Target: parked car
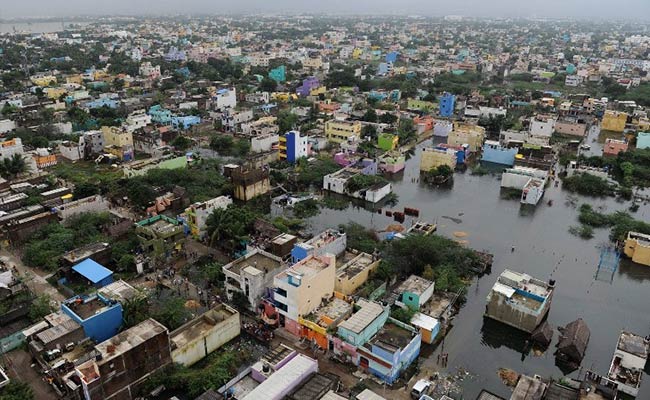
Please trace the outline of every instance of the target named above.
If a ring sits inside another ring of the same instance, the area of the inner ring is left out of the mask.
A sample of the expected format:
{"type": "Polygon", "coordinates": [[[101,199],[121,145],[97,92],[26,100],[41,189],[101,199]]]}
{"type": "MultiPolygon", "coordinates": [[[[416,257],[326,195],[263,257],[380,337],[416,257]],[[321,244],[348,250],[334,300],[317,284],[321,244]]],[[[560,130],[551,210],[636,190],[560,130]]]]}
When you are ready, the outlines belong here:
{"type": "Polygon", "coordinates": [[[411,398],[420,400],[424,394],[425,395],[428,394],[430,389],[433,383],[425,379],[419,379],[415,384],[412,389],[411,394],[411,398]]]}

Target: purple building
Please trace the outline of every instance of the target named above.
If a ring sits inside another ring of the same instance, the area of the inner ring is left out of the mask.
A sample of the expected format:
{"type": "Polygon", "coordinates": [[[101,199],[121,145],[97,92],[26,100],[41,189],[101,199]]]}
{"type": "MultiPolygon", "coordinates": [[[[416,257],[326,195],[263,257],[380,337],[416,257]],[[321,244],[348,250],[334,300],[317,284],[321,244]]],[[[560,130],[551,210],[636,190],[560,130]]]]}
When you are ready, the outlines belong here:
{"type": "Polygon", "coordinates": [[[311,90],[318,88],[320,85],[319,79],[313,76],[310,76],[303,80],[302,85],[297,88],[296,91],[297,94],[302,97],[306,97],[310,95],[311,90]]]}

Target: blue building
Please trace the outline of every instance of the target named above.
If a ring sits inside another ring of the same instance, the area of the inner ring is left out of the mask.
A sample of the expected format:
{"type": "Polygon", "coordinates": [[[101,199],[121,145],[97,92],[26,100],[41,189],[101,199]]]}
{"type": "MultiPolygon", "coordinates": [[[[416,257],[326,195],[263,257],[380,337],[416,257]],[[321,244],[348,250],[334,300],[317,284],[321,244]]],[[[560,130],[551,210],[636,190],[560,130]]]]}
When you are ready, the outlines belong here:
{"type": "Polygon", "coordinates": [[[369,342],[357,349],[358,357],[358,366],[366,370],[379,378],[388,384],[392,384],[399,378],[400,374],[414,362],[419,355],[421,344],[421,333],[409,326],[404,324],[396,325],[400,322],[391,319],[374,338],[369,342]]]}
{"type": "Polygon", "coordinates": [[[176,129],[188,129],[193,126],[201,123],[201,118],[198,116],[189,115],[191,116],[173,116],[171,120],[172,127],[176,129]]]}
{"type": "Polygon", "coordinates": [[[100,98],[95,100],[87,102],[83,106],[90,109],[94,109],[103,107],[107,107],[113,109],[117,108],[118,104],[118,102],[119,101],[108,98],[100,98]]]}
{"type": "Polygon", "coordinates": [[[74,271],[90,282],[95,288],[100,288],[113,282],[113,272],[93,260],[89,258],[73,266],[72,269],[74,271]]]}
{"type": "Polygon", "coordinates": [[[301,136],[300,132],[296,131],[291,131],[279,137],[279,153],[280,159],[284,159],[292,164],[296,163],[298,159],[308,156],[310,151],[310,145],[306,136],[301,136]]]}
{"type": "Polygon", "coordinates": [[[440,116],[445,117],[450,117],[453,115],[455,106],[455,95],[445,92],[444,92],[439,101],[439,112],[440,116]]]}
{"type": "Polygon", "coordinates": [[[164,108],[160,105],[155,105],[149,108],[148,114],[152,117],[152,122],[160,124],[167,125],[171,124],[172,120],[172,112],[164,108]]]}
{"type": "Polygon", "coordinates": [[[397,52],[389,52],[385,57],[385,61],[388,63],[395,63],[397,60],[399,53],[397,52]]]}
{"type": "Polygon", "coordinates": [[[483,161],[511,166],[514,166],[515,157],[518,153],[518,148],[510,148],[504,147],[497,141],[491,141],[489,140],[484,142],[482,156],[481,160],[483,161]]]}
{"type": "Polygon", "coordinates": [[[279,83],[286,81],[286,69],[284,65],[282,65],[278,67],[270,70],[268,76],[271,79],[279,83]]]}
{"type": "Polygon", "coordinates": [[[98,343],[106,340],[114,336],[118,333],[122,323],[123,317],[123,310],[121,305],[118,301],[105,297],[99,293],[88,296],[76,296],[69,299],[61,304],[61,310],[67,315],[82,326],[87,337],[98,343]]]}
{"type": "Polygon", "coordinates": [[[392,69],[392,63],[389,63],[383,62],[379,64],[378,69],[378,75],[382,76],[385,75],[389,74],[389,73],[392,69]]]}

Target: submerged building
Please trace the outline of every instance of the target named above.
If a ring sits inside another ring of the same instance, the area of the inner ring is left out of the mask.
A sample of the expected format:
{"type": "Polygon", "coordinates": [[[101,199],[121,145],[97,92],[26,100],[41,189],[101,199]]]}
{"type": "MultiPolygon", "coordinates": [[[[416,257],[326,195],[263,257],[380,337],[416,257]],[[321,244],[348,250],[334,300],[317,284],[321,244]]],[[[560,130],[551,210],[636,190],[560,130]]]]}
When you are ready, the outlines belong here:
{"type": "Polygon", "coordinates": [[[513,271],[506,269],[499,277],[488,295],[485,315],[488,317],[529,333],[534,331],[537,326],[541,323],[549,311],[554,290],[554,280],[547,283],[523,273],[513,271]]]}
{"type": "Polygon", "coordinates": [[[627,257],[631,258],[633,262],[644,265],[650,266],[650,235],[648,235],[636,232],[628,232],[627,238],[625,242],[624,253],[627,257]]]}

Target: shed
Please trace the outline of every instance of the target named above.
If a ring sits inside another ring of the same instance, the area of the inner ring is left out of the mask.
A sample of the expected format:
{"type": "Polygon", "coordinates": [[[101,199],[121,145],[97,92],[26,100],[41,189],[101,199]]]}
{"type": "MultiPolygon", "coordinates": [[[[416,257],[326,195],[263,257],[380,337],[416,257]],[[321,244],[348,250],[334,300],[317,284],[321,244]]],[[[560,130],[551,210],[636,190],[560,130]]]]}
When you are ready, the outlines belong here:
{"type": "Polygon", "coordinates": [[[434,342],[439,333],[440,329],[440,324],[438,320],[428,315],[417,312],[412,318],[410,322],[414,326],[419,329],[422,334],[422,342],[430,344],[434,342]]]}
{"type": "Polygon", "coordinates": [[[558,328],[561,333],[560,341],[557,346],[557,358],[563,361],[579,364],[584,357],[590,336],[590,331],[583,319],[580,318],[568,324],[563,328],[558,328]]]}
{"type": "Polygon", "coordinates": [[[72,267],[73,271],[79,274],[92,283],[95,287],[100,288],[113,282],[113,272],[100,264],[89,258],[79,263],[72,267]]]}
{"type": "Polygon", "coordinates": [[[549,323],[546,321],[539,326],[531,333],[531,337],[532,341],[545,347],[549,346],[552,340],[553,336],[553,330],[549,323]]]}
{"type": "Polygon", "coordinates": [[[510,400],[543,400],[547,385],[539,379],[533,378],[522,374],[512,395],[511,394],[510,400]]]}

